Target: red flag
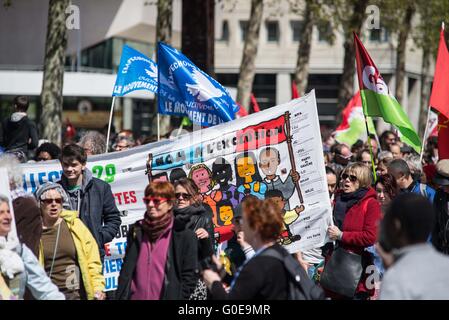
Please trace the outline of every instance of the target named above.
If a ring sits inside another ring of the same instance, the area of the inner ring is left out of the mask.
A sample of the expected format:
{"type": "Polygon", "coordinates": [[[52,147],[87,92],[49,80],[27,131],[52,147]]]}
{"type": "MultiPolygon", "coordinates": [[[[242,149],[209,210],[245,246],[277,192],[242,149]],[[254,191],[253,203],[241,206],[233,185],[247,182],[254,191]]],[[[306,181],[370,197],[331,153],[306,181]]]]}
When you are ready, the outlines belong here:
{"type": "Polygon", "coordinates": [[[448,118],[447,118],[441,114],[439,114],[438,121],[438,157],[440,160],[443,159],[449,159],[449,122],[448,118]]]}
{"type": "Polygon", "coordinates": [[[295,81],[292,81],[292,99],[295,99],[300,97],[295,81]]]}
{"type": "MultiPolygon", "coordinates": [[[[449,118],[449,52],[448,52],[444,37],[444,28],[442,28],[440,33],[440,37],[439,46],[435,69],[434,78],[431,96],[429,105],[438,111],[442,114],[447,118],[449,118]]],[[[449,142],[449,140],[445,141],[449,142]]]]}
{"type": "Polygon", "coordinates": [[[251,96],[250,96],[252,104],[253,104],[253,109],[255,113],[260,111],[260,108],[255,97],[253,93],[251,93],[251,96]]]}

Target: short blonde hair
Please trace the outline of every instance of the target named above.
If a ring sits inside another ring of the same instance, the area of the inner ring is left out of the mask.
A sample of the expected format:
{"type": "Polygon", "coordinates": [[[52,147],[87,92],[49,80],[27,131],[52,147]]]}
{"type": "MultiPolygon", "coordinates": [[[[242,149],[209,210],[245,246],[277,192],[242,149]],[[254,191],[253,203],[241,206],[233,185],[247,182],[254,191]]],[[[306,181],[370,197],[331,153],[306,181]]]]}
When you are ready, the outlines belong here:
{"type": "Polygon", "coordinates": [[[372,182],[372,176],[370,168],[360,163],[352,163],[354,164],[350,164],[345,168],[344,169],[341,174],[345,173],[349,175],[353,175],[356,176],[359,183],[359,187],[362,188],[368,188],[371,186],[372,182]]]}

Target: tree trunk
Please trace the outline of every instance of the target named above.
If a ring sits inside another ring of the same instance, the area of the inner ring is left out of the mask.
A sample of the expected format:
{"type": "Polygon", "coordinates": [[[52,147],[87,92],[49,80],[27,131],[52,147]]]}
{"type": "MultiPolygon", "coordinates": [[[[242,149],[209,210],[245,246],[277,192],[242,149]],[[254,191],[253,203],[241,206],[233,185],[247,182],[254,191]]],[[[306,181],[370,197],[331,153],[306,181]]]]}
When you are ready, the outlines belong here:
{"type": "Polygon", "coordinates": [[[420,110],[419,119],[418,132],[419,136],[423,136],[426,124],[429,104],[428,105],[430,94],[430,86],[431,82],[428,81],[428,77],[430,66],[430,57],[431,53],[430,48],[424,47],[423,50],[421,72],[421,79],[420,102],[420,110]]]}
{"type": "Polygon", "coordinates": [[[398,102],[402,105],[403,101],[405,70],[405,66],[406,44],[411,28],[411,23],[415,10],[413,6],[409,5],[406,10],[405,16],[398,35],[398,43],[396,53],[396,70],[395,74],[396,80],[395,96],[398,102]]]}
{"type": "Polygon", "coordinates": [[[344,62],[338,95],[338,101],[336,119],[336,124],[341,123],[342,117],[342,112],[347,103],[352,97],[354,93],[353,86],[354,86],[355,62],[355,50],[353,36],[352,32],[355,31],[359,36],[365,17],[365,11],[369,0],[361,0],[359,1],[355,1],[353,7],[352,15],[348,24],[344,31],[345,32],[344,53],[344,62]]]}
{"type": "Polygon", "coordinates": [[[304,95],[308,85],[309,63],[311,49],[312,35],[314,22],[313,15],[312,11],[310,7],[311,0],[307,0],[305,9],[304,14],[304,18],[301,30],[300,32],[301,36],[299,47],[298,46],[297,60],[294,77],[294,81],[297,87],[298,92],[301,96],[304,95]]]}
{"type": "Polygon", "coordinates": [[[70,4],[70,0],[49,0],[49,7],[46,40],[43,79],[41,97],[42,112],[40,118],[41,137],[61,146],[62,117],[63,101],[63,81],[65,57],[67,42],[66,14],[65,10],[70,4]]]}
{"type": "MultiPolygon", "coordinates": [[[[171,45],[172,37],[172,24],[173,4],[172,0],[158,0],[157,6],[158,10],[156,32],[156,45],[160,41],[171,45]]],[[[171,127],[171,119],[169,115],[160,115],[160,133],[161,137],[166,135],[170,133],[171,127]]],[[[157,117],[153,123],[153,128],[157,133],[157,117]]],[[[158,103],[156,95],[155,100],[156,111],[158,112],[158,103]]]]}
{"type": "Polygon", "coordinates": [[[259,38],[259,34],[263,13],[263,0],[252,0],[250,18],[248,25],[240,69],[237,92],[237,102],[248,111],[249,109],[250,95],[252,90],[252,86],[255,74],[255,61],[257,54],[259,38]]]}

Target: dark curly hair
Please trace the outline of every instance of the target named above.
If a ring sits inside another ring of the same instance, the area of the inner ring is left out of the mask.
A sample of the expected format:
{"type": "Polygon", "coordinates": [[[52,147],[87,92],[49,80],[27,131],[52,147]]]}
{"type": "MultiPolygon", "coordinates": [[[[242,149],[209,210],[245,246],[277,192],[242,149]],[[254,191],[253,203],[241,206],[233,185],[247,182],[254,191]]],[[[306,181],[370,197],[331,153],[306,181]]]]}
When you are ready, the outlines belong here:
{"type": "Polygon", "coordinates": [[[59,159],[61,154],[61,148],[59,148],[59,146],[53,143],[49,142],[45,143],[44,143],[37,148],[35,153],[36,155],[36,161],[38,160],[37,158],[41,152],[47,152],[51,157],[51,159],[59,159]]]}
{"type": "Polygon", "coordinates": [[[385,193],[388,194],[388,195],[391,200],[395,198],[399,193],[399,188],[397,184],[396,180],[392,174],[388,173],[377,177],[379,178],[378,179],[375,184],[376,187],[380,182],[384,187],[385,193]]]}

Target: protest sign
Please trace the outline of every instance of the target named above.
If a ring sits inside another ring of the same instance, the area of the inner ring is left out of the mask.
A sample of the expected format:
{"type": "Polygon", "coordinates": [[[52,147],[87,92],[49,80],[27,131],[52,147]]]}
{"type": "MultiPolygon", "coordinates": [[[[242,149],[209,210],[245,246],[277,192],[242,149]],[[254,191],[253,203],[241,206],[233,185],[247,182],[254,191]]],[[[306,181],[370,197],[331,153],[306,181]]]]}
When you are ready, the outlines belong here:
{"type": "MultiPolygon", "coordinates": [[[[107,290],[115,289],[119,272],[126,246],[126,236],[130,225],[143,217],[145,207],[142,198],[149,179],[170,181],[183,176],[191,177],[199,187],[204,203],[210,206],[214,214],[213,219],[220,242],[229,238],[226,234],[232,225],[233,210],[246,196],[251,195],[261,199],[272,197],[284,206],[284,230],[279,240],[290,252],[318,247],[325,243],[327,226],[331,223],[331,207],[328,193],[315,95],[313,91],[302,98],[223,124],[181,136],[175,139],[161,141],[124,151],[88,157],[87,165],[95,177],[110,183],[116,202],[122,216],[122,226],[116,238],[106,246],[104,269],[107,290]]],[[[57,161],[22,164],[26,192],[33,192],[37,186],[48,180],[57,181],[61,175],[61,167],[57,161]]]]}

